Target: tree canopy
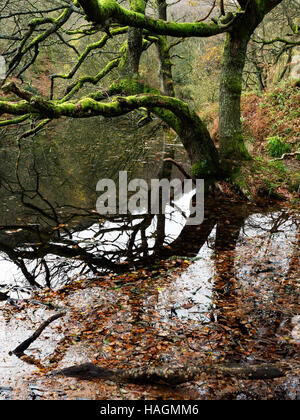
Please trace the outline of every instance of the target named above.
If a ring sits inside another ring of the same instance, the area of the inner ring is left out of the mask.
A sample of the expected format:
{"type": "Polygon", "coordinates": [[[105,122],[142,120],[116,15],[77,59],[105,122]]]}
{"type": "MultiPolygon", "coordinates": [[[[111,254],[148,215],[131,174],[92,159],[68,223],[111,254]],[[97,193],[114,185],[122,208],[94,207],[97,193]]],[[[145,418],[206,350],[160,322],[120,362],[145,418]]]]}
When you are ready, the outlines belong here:
{"type": "MultiPolygon", "coordinates": [[[[160,117],[177,133],[186,149],[192,164],[194,176],[214,179],[228,174],[229,162],[250,159],[242,137],[240,105],[243,73],[249,41],[255,30],[269,12],[280,4],[283,0],[267,0],[211,1],[206,3],[206,9],[199,7],[200,19],[187,20],[169,19],[166,0],[151,2],[144,0],[133,0],[128,2],[113,0],[41,0],[33,2],[6,0],[0,11],[1,28],[0,35],[3,55],[7,62],[7,71],[3,87],[4,96],[0,101],[0,127],[27,123],[31,127],[22,134],[22,138],[34,134],[52,120],[63,117],[84,118],[95,116],[115,117],[143,107],[160,117]],[[218,151],[204,123],[190,106],[174,95],[172,49],[185,39],[192,37],[207,38],[225,34],[220,80],[219,130],[220,146],[218,151]],[[66,73],[51,73],[45,68],[39,71],[50,80],[48,92],[26,87],[25,81],[38,76],[30,71],[39,63],[47,61],[54,47],[65,50],[66,57],[75,64],[66,73]],[[160,90],[149,85],[140,74],[140,62],[144,52],[155,44],[157,48],[160,80],[160,90]],[[77,77],[87,61],[94,53],[97,57],[96,72],[88,75],[86,69],[77,77]],[[109,44],[113,44],[112,59],[103,60],[101,55],[110,56],[105,49],[109,44]],[[104,79],[108,80],[103,88],[104,79]]],[[[280,43],[286,48],[298,45],[298,27],[285,8],[291,32],[286,39],[278,38],[272,40],[256,39],[257,43],[280,43]]],[[[188,7],[183,3],[183,12],[188,7]]]]}

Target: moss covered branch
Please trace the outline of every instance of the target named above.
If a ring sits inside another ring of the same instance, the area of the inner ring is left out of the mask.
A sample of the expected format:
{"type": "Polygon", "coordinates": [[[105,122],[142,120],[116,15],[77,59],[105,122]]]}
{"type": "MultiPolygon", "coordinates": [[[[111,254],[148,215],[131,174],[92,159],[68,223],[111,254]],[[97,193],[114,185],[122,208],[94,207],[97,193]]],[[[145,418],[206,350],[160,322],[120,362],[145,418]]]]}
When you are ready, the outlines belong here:
{"type": "Polygon", "coordinates": [[[293,46],[297,46],[300,45],[300,41],[296,41],[290,40],[283,38],[278,37],[273,39],[268,40],[262,39],[253,39],[253,42],[262,44],[267,45],[273,44],[278,42],[283,43],[287,45],[293,46]]]}
{"type": "MultiPolygon", "coordinates": [[[[107,42],[110,38],[111,37],[107,34],[106,34],[98,41],[88,45],[83,53],[79,56],[78,60],[75,65],[68,74],[56,74],[52,76],[53,79],[56,78],[70,79],[73,77],[80,67],[85,60],[92,51],[103,48],[107,42]]],[[[121,27],[123,28],[118,28],[109,32],[113,36],[126,33],[128,29],[127,27],[121,27]]]]}
{"type": "Polygon", "coordinates": [[[98,101],[90,97],[84,97],[76,103],[72,102],[64,102],[47,100],[39,96],[35,96],[17,87],[14,83],[10,83],[6,90],[14,93],[25,100],[17,102],[7,101],[0,101],[0,115],[4,114],[17,115],[23,115],[28,113],[35,113],[54,118],[59,118],[65,116],[75,118],[81,118],[93,116],[106,116],[110,117],[122,115],[132,111],[140,107],[155,108],[163,108],[171,110],[175,115],[189,117],[194,113],[189,110],[188,105],[178,99],[152,94],[148,94],[134,95],[126,97],[119,97],[114,102],[104,103],[98,101]]]}
{"type": "Polygon", "coordinates": [[[97,75],[93,76],[84,76],[78,80],[72,83],[67,89],[66,94],[62,100],[60,100],[61,103],[66,101],[67,100],[68,100],[76,93],[87,83],[91,83],[91,84],[95,85],[109,73],[115,68],[118,67],[118,66],[120,62],[120,58],[116,58],[108,63],[107,64],[97,75]]]}
{"type": "Polygon", "coordinates": [[[8,120],[0,121],[0,127],[2,127],[12,125],[16,125],[21,123],[27,120],[30,116],[31,115],[27,114],[26,115],[8,120]]]}
{"type": "Polygon", "coordinates": [[[180,137],[193,165],[198,164],[196,176],[201,177],[208,174],[211,176],[219,172],[219,159],[217,151],[204,124],[195,112],[191,110],[187,104],[176,98],[153,93],[144,93],[140,94],[141,86],[137,81],[123,81],[115,86],[115,93],[122,91],[122,86],[127,93],[129,89],[138,93],[124,97],[117,97],[113,102],[100,102],[94,98],[90,97],[85,97],[76,102],[66,101],[64,102],[47,100],[41,97],[36,96],[32,96],[29,101],[23,100],[18,102],[0,101],[0,115],[5,114],[18,115],[31,114],[36,115],[42,118],[55,119],[62,117],[79,118],[86,118],[95,116],[114,117],[120,116],[128,113],[140,108],[145,108],[153,112],[173,128],[180,137]]]}

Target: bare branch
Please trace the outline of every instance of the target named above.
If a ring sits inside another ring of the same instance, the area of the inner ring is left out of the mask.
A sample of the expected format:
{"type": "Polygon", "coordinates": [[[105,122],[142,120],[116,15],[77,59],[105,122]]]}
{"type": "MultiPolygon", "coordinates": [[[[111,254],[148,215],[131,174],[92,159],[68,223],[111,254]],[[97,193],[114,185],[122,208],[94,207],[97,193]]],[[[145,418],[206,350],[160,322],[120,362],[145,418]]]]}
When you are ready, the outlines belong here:
{"type": "Polygon", "coordinates": [[[296,156],[300,156],[300,151],[295,151],[297,152],[289,153],[285,153],[279,158],[275,158],[270,161],[278,161],[283,160],[287,158],[296,156]]]}
{"type": "Polygon", "coordinates": [[[49,324],[65,315],[67,313],[64,311],[53,315],[41,324],[37,330],[27,339],[22,343],[15,348],[11,353],[12,353],[19,357],[19,356],[23,355],[24,351],[40,336],[43,331],[49,324]]]}
{"type": "MultiPolygon", "coordinates": [[[[23,37],[22,41],[19,46],[17,53],[9,64],[8,71],[5,78],[7,78],[12,72],[20,63],[25,54],[29,52],[30,50],[35,49],[35,54],[33,60],[33,62],[38,54],[38,45],[52,34],[54,33],[68,20],[72,13],[72,9],[64,9],[63,13],[57,18],[45,17],[47,18],[38,18],[33,20],[28,24],[29,28],[23,37]],[[47,23],[52,23],[51,27],[37,36],[27,45],[26,44],[29,39],[34,32],[37,27],[47,23]]],[[[22,73],[27,67],[27,66],[20,72],[22,73]]],[[[29,63],[28,66],[31,64],[33,63],[29,63]]]]}

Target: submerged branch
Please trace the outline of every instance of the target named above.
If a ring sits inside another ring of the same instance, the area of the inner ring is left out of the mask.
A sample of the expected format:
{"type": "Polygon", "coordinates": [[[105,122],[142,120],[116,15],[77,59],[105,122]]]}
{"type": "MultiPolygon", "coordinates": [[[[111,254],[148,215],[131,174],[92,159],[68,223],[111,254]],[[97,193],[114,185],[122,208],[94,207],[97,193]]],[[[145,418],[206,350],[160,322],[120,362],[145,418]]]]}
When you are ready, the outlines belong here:
{"type": "Polygon", "coordinates": [[[261,379],[271,379],[285,376],[290,369],[288,366],[271,364],[253,365],[246,366],[240,365],[208,365],[172,367],[149,367],[135,368],[124,370],[112,370],[97,366],[91,363],[86,363],[81,365],[73,366],[57,371],[52,372],[51,374],[82,378],[80,379],[98,378],[116,380],[123,382],[141,383],[143,384],[160,383],[174,385],[197,380],[202,379],[204,375],[216,377],[233,377],[241,379],[250,379],[254,380],[261,379]]]}
{"type": "Polygon", "coordinates": [[[37,330],[27,339],[19,345],[12,351],[9,353],[19,356],[23,355],[24,351],[38,338],[46,327],[51,323],[57,319],[65,315],[67,313],[64,311],[53,315],[41,324],[37,330]]]}

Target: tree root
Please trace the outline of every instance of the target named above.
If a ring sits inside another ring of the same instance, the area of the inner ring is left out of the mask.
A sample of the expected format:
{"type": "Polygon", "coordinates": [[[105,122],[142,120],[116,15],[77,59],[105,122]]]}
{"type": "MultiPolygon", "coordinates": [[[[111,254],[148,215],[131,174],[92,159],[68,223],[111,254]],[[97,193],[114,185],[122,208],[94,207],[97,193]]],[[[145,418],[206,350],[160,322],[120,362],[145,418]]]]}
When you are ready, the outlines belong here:
{"type": "Polygon", "coordinates": [[[185,170],[182,165],[173,159],[171,158],[166,158],[162,161],[166,162],[170,162],[171,163],[178,168],[180,172],[184,175],[184,177],[188,179],[192,179],[194,180],[185,170]]]}

